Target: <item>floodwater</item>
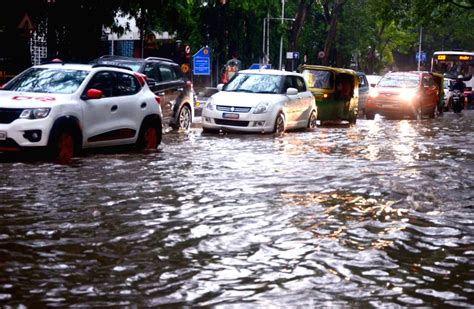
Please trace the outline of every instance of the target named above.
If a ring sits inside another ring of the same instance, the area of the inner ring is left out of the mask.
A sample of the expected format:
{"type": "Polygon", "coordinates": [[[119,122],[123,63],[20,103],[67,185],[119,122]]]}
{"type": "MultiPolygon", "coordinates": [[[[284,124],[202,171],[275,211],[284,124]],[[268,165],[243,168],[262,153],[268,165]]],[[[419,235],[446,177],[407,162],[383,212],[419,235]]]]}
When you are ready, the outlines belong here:
{"type": "Polygon", "coordinates": [[[433,120],[359,120],[355,126],[328,126],[309,131],[287,133],[282,136],[241,134],[209,135],[194,127],[189,133],[167,133],[157,152],[142,154],[129,151],[109,151],[88,153],[68,165],[2,158],[1,162],[0,189],[0,306],[7,308],[64,307],[113,307],[320,308],[474,307],[474,111],[465,111],[463,117],[450,113],[433,120]]]}

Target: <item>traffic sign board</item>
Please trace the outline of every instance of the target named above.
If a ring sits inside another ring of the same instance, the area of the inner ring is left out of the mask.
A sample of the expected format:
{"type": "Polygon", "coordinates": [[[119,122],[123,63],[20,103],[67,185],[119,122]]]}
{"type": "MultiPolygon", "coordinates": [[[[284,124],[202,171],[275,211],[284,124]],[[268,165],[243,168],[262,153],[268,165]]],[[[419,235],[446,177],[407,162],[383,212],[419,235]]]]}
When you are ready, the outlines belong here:
{"type": "Polygon", "coordinates": [[[196,75],[210,75],[210,58],[211,54],[210,49],[209,47],[203,47],[194,55],[193,56],[193,74],[196,75]]]}
{"type": "Polygon", "coordinates": [[[299,59],[299,52],[287,52],[287,54],[286,58],[289,59],[299,59]]]}
{"type": "Polygon", "coordinates": [[[426,60],[426,54],[425,52],[421,52],[421,57],[420,59],[420,54],[418,51],[416,54],[416,61],[418,61],[425,62],[426,60]]]}

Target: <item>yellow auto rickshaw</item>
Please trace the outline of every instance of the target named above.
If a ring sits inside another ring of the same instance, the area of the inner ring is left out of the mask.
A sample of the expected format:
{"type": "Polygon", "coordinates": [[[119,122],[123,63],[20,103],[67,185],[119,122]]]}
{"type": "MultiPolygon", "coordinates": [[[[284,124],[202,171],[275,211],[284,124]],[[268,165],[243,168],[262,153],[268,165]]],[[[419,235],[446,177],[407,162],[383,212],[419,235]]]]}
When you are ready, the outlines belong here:
{"type": "Polygon", "coordinates": [[[333,121],[347,121],[351,124],[355,124],[357,119],[359,94],[358,87],[359,79],[355,70],[316,65],[305,65],[300,65],[299,70],[303,75],[311,91],[315,97],[318,110],[318,119],[321,123],[333,121]]]}

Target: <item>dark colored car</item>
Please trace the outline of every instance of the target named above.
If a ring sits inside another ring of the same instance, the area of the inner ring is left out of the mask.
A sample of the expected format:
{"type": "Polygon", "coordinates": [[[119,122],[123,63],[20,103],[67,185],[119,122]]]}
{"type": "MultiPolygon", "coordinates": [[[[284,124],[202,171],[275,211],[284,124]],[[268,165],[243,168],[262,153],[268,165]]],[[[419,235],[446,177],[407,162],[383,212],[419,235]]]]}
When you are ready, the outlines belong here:
{"type": "Polygon", "coordinates": [[[188,130],[191,126],[194,115],[194,106],[195,94],[192,82],[185,77],[178,64],[169,59],[156,57],[140,58],[127,57],[123,56],[106,55],[92,61],[92,63],[107,64],[117,65],[131,68],[134,72],[139,72],[146,75],[147,83],[151,89],[160,99],[163,115],[163,123],[165,131],[174,130],[188,130]]]}
{"type": "Polygon", "coordinates": [[[385,74],[382,78],[372,90],[365,104],[365,113],[367,119],[374,119],[375,114],[379,114],[387,117],[419,119],[423,116],[427,116],[434,119],[440,95],[440,91],[437,82],[429,72],[411,71],[413,72],[393,72],[385,74]]]}

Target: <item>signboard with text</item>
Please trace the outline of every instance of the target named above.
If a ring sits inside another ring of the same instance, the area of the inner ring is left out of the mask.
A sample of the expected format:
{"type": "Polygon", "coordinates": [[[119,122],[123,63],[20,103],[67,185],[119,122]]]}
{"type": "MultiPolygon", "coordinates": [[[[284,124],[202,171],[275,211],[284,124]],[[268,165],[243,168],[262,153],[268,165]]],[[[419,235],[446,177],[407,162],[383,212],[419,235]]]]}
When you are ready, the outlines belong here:
{"type": "Polygon", "coordinates": [[[197,53],[193,55],[193,74],[196,75],[209,75],[211,74],[210,69],[210,63],[211,55],[210,48],[208,47],[202,47],[197,53]]]}

